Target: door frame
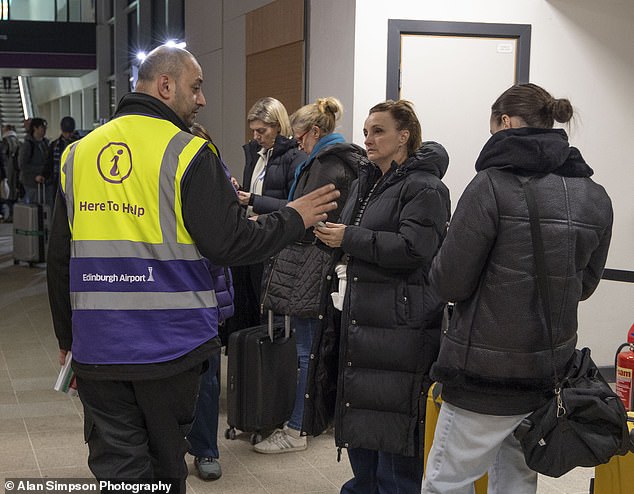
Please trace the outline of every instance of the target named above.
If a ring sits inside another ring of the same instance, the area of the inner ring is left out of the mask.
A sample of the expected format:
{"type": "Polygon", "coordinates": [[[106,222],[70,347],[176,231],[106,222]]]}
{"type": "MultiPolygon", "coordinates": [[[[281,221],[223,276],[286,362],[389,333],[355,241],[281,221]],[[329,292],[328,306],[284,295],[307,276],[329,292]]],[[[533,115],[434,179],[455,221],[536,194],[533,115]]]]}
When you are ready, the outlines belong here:
{"type": "Polygon", "coordinates": [[[401,86],[401,36],[405,34],[462,37],[509,38],[517,40],[516,61],[516,71],[515,76],[517,83],[529,83],[529,75],[531,30],[531,24],[504,24],[436,21],[388,19],[387,75],[386,86],[386,99],[398,99],[401,86]]]}

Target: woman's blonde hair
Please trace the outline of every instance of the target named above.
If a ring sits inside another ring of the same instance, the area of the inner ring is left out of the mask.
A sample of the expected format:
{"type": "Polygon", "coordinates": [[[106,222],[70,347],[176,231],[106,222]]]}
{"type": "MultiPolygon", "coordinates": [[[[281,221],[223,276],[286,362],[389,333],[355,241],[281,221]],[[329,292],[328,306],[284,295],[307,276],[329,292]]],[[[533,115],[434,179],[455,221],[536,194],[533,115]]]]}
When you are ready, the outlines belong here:
{"type": "Polygon", "coordinates": [[[287,111],[283,104],[277,99],[270,97],[264,97],[259,100],[252,106],[247,115],[247,120],[249,123],[259,119],[267,125],[277,126],[281,135],[289,137],[293,134],[287,111]]]}
{"type": "Polygon", "coordinates": [[[343,113],[343,107],[340,101],[334,97],[327,97],[323,98],[318,98],[315,103],[309,104],[302,107],[292,114],[290,118],[291,124],[294,130],[304,131],[309,129],[313,126],[317,126],[325,134],[329,134],[333,132],[337,122],[341,117],[343,113]]]}

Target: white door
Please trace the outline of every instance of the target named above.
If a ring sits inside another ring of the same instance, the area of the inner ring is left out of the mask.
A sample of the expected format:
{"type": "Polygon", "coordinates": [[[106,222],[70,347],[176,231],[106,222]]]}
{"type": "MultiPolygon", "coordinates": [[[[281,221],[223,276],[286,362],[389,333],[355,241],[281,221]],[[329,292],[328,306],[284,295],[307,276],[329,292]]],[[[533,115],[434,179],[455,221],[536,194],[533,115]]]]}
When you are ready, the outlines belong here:
{"type": "Polygon", "coordinates": [[[401,39],[401,84],[400,97],[413,102],[422,126],[423,140],[432,140],[441,143],[449,152],[450,162],[444,181],[450,189],[453,209],[457,203],[459,196],[475,174],[475,161],[482,147],[489,137],[489,122],[491,105],[500,94],[516,82],[517,39],[465,36],[448,36],[413,34],[402,34],[401,39]]]}

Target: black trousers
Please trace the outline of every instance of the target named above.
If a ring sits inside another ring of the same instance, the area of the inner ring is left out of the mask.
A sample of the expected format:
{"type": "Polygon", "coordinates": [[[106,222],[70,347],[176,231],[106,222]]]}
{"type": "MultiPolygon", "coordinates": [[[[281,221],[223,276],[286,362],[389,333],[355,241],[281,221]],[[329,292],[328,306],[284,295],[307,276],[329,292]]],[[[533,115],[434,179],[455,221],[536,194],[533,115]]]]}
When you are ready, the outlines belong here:
{"type": "Polygon", "coordinates": [[[187,476],[187,468],[184,457],[189,445],[185,438],[193,423],[202,367],[202,364],[183,373],[163,379],[138,381],[100,381],[77,378],[78,392],[84,408],[85,438],[89,448],[88,466],[98,480],[115,479],[141,480],[168,479],[175,482],[171,493],[185,493],[185,480],[187,476]]]}

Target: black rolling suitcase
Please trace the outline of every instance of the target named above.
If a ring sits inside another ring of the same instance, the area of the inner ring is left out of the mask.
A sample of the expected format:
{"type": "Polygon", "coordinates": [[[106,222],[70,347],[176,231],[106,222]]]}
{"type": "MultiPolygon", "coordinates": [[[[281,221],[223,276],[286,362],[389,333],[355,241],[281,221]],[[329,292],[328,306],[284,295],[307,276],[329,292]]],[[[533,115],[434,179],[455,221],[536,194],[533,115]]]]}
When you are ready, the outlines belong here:
{"type": "Polygon", "coordinates": [[[227,400],[227,420],[229,427],[224,434],[227,439],[236,439],[236,429],[246,432],[251,432],[250,443],[255,444],[262,439],[261,432],[273,429],[280,426],[289,419],[294,406],[298,366],[295,337],[290,328],[290,318],[286,316],[283,324],[274,321],[272,312],[269,312],[267,324],[236,331],[230,335],[228,343],[227,400]]]}
{"type": "Polygon", "coordinates": [[[28,262],[30,267],[36,263],[41,263],[46,261],[46,252],[50,227],[51,217],[51,210],[49,206],[45,204],[45,199],[44,186],[38,183],[38,195],[41,199],[41,202],[37,204],[31,204],[15,203],[13,211],[13,243],[14,265],[22,261],[28,262]]]}

